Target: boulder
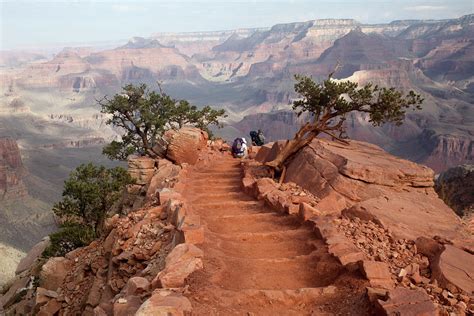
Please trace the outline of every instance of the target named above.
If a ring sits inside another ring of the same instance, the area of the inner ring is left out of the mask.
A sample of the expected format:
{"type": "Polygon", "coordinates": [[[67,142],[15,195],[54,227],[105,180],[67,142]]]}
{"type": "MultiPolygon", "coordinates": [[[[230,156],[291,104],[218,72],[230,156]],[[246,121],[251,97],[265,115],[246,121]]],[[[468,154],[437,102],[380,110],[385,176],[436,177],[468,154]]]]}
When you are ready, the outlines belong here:
{"type": "Polygon", "coordinates": [[[433,261],[435,257],[436,257],[443,251],[444,247],[435,240],[431,238],[424,237],[420,237],[416,239],[415,243],[417,248],[417,252],[422,254],[429,258],[429,259],[433,261]]]}
{"type": "Polygon", "coordinates": [[[190,301],[185,297],[179,294],[174,294],[162,293],[157,291],[146,301],[141,305],[135,316],[182,316],[190,314],[192,311],[192,306],[190,301]]]}
{"type": "Polygon", "coordinates": [[[152,178],[154,174],[154,169],[128,169],[128,172],[133,179],[134,179],[136,184],[139,185],[145,185],[149,183],[152,178]]]}
{"type": "Polygon", "coordinates": [[[191,164],[195,164],[199,156],[201,150],[203,150],[207,145],[208,136],[207,133],[197,128],[189,127],[184,127],[176,131],[172,130],[167,131],[164,136],[168,143],[167,152],[167,158],[178,164],[186,163],[191,164]]]}
{"type": "Polygon", "coordinates": [[[437,316],[438,314],[437,308],[431,300],[428,294],[418,289],[396,288],[388,292],[388,299],[385,301],[379,299],[376,304],[379,314],[384,315],[393,315],[416,316],[420,315],[429,316],[437,316]]]}
{"type": "Polygon", "coordinates": [[[377,288],[390,289],[394,287],[394,282],[391,277],[391,275],[388,264],[384,262],[381,262],[365,260],[361,262],[361,269],[366,278],[368,279],[371,286],[377,288]]]}
{"type": "Polygon", "coordinates": [[[40,273],[40,286],[44,288],[49,290],[56,291],[62,284],[66,276],[71,269],[72,263],[69,259],[62,257],[53,257],[48,260],[42,267],[40,273]]]}
{"type": "Polygon", "coordinates": [[[36,287],[36,303],[42,305],[42,303],[46,303],[48,301],[53,298],[57,298],[58,296],[57,292],[38,287],[37,289],[36,287]]]}
{"type": "Polygon", "coordinates": [[[161,159],[159,162],[159,167],[155,172],[148,185],[146,196],[146,201],[152,201],[158,198],[158,193],[161,189],[166,188],[171,186],[171,180],[179,174],[180,167],[176,165],[165,159],[161,159]]]}
{"type": "Polygon", "coordinates": [[[266,160],[270,152],[273,145],[273,143],[267,143],[266,145],[260,146],[254,159],[255,160],[262,163],[266,162],[268,160],[266,160]]]}
{"type": "Polygon", "coordinates": [[[156,161],[153,159],[149,157],[145,156],[131,156],[128,160],[128,168],[131,169],[152,169],[155,167],[156,161]]]}
{"type": "Polygon", "coordinates": [[[152,287],[173,288],[184,286],[185,281],[188,276],[194,272],[203,268],[203,264],[202,260],[203,254],[202,250],[191,244],[179,244],[170,252],[166,258],[165,270],[160,271],[152,283],[152,287]]]}
{"type": "MultiPolygon", "coordinates": [[[[144,156],[131,156],[128,160],[128,171],[131,177],[135,180],[137,185],[145,185],[150,181],[154,174],[154,170],[156,162],[154,159],[144,156]]],[[[134,194],[131,191],[130,194],[134,194]]]]}
{"type": "Polygon", "coordinates": [[[128,296],[132,295],[139,296],[149,291],[150,289],[150,282],[146,279],[142,277],[133,277],[128,280],[126,287],[126,295],[128,296]]]}
{"type": "Polygon", "coordinates": [[[190,244],[202,244],[204,241],[204,229],[200,223],[200,216],[193,214],[189,214],[184,217],[184,219],[178,227],[178,229],[182,234],[182,242],[190,244]]]}
{"type": "MultiPolygon", "coordinates": [[[[275,159],[278,154],[286,144],[286,140],[281,140],[273,143],[269,152],[265,157],[265,159],[261,162],[263,163],[271,161],[275,159]]],[[[262,148],[266,146],[265,144],[262,148]]],[[[266,144],[269,145],[271,144],[266,144]]]]}
{"type": "Polygon", "coordinates": [[[100,303],[101,299],[101,293],[103,288],[106,283],[106,280],[100,277],[95,277],[93,281],[92,280],[92,285],[89,291],[86,303],[92,307],[96,307],[100,303]]]}
{"type": "Polygon", "coordinates": [[[15,272],[16,274],[20,274],[22,272],[30,269],[35,261],[39,258],[48,245],[49,247],[50,241],[48,236],[41,241],[31,248],[31,249],[28,253],[19,263],[15,272]]]}
{"type": "Polygon", "coordinates": [[[48,316],[55,315],[60,311],[61,307],[62,307],[60,302],[59,301],[55,299],[50,299],[45,305],[41,307],[39,311],[36,315],[39,316],[48,316]]]}
{"type": "Polygon", "coordinates": [[[470,294],[474,293],[474,255],[450,245],[445,245],[445,249],[441,253],[431,264],[432,273],[434,278],[438,280],[439,284],[453,292],[458,288],[470,295],[470,294]]]}
{"type": "Polygon", "coordinates": [[[29,276],[26,276],[22,277],[17,277],[17,278],[9,288],[7,292],[2,296],[0,296],[0,304],[4,309],[20,299],[20,298],[26,294],[27,288],[31,281],[30,277],[29,276]]]}

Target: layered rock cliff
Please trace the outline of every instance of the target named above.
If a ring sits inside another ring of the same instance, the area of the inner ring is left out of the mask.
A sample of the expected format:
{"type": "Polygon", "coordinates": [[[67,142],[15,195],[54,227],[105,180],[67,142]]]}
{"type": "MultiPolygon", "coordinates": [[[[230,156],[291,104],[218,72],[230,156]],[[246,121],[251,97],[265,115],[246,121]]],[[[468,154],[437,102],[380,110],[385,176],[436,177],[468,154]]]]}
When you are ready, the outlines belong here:
{"type": "Polygon", "coordinates": [[[19,149],[16,141],[10,138],[0,138],[0,200],[20,199],[28,194],[26,187],[23,181],[23,177],[25,176],[25,170],[23,166],[19,149]]]}

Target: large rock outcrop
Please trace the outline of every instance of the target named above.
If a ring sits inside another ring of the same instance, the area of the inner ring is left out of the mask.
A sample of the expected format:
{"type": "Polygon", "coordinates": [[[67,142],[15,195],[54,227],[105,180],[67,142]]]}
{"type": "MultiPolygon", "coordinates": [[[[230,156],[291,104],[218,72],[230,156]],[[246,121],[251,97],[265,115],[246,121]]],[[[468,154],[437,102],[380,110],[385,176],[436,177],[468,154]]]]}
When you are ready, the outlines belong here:
{"type": "Polygon", "coordinates": [[[351,140],[349,145],[342,144],[326,140],[316,139],[308,146],[295,155],[288,164],[285,182],[293,182],[312,193],[319,201],[315,206],[322,214],[338,214],[343,211],[345,215],[374,220],[389,228],[396,235],[401,238],[414,239],[420,236],[441,236],[451,239],[463,240],[461,221],[456,215],[437,195],[433,188],[434,184],[434,172],[429,168],[390,155],[375,145],[351,140]]]}
{"type": "Polygon", "coordinates": [[[174,130],[170,130],[166,132],[164,137],[167,143],[168,143],[166,157],[177,164],[187,163],[190,164],[195,164],[199,156],[201,150],[205,148],[207,144],[208,137],[207,133],[197,128],[191,127],[184,127],[176,131],[174,130]]]}
{"type": "Polygon", "coordinates": [[[451,168],[440,174],[436,180],[435,188],[441,198],[456,211],[459,216],[467,216],[474,212],[474,165],[461,165],[456,167],[451,168]]]}

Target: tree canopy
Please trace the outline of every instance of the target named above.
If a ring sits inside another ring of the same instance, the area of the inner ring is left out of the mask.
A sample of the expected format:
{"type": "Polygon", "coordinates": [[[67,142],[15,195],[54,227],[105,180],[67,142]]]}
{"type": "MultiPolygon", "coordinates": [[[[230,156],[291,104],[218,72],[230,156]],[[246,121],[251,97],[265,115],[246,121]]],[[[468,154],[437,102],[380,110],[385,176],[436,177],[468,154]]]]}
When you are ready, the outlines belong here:
{"type": "Polygon", "coordinates": [[[311,77],[300,75],[295,75],[296,82],[294,91],[301,97],[293,102],[293,108],[299,116],[305,113],[309,117],[308,122],[302,126],[293,139],[289,140],[274,160],[265,164],[275,169],[281,170],[286,160],[310,142],[321,133],[325,133],[336,139],[341,140],[346,130],[344,123],[348,114],[354,112],[367,113],[370,122],[376,127],[389,122],[399,125],[403,123],[407,109],[420,110],[423,98],[412,90],[405,94],[393,88],[380,87],[369,83],[359,88],[358,83],[347,81],[337,81],[332,79],[331,75],[321,83],[315,83],[311,77]]]}
{"type": "Polygon", "coordinates": [[[106,123],[119,128],[124,131],[120,141],[114,141],[105,147],[103,152],[110,158],[124,160],[130,155],[137,152],[154,158],[162,156],[162,151],[159,147],[161,137],[167,129],[175,129],[190,125],[203,129],[210,133],[209,125],[221,126],[219,119],[226,116],[223,109],[216,110],[208,106],[199,109],[185,100],[177,100],[164,93],[160,87],[159,91],[150,91],[145,84],[137,85],[125,85],[121,94],[117,94],[111,99],[105,98],[98,101],[102,108],[102,112],[112,116],[106,123]]]}

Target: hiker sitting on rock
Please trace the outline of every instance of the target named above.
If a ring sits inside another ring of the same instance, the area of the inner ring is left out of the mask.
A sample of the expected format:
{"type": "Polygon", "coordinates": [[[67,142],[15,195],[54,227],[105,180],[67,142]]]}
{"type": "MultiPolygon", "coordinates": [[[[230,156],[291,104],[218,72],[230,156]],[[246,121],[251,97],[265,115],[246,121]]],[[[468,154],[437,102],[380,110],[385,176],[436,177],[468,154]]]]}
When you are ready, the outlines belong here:
{"type": "Polygon", "coordinates": [[[250,136],[252,141],[252,145],[258,146],[262,146],[265,142],[265,138],[261,129],[258,129],[258,131],[252,131],[250,132],[250,136]]]}
{"type": "Polygon", "coordinates": [[[232,153],[235,158],[246,158],[248,154],[248,151],[246,139],[243,137],[241,138],[236,138],[233,143],[232,148],[232,153]]]}

